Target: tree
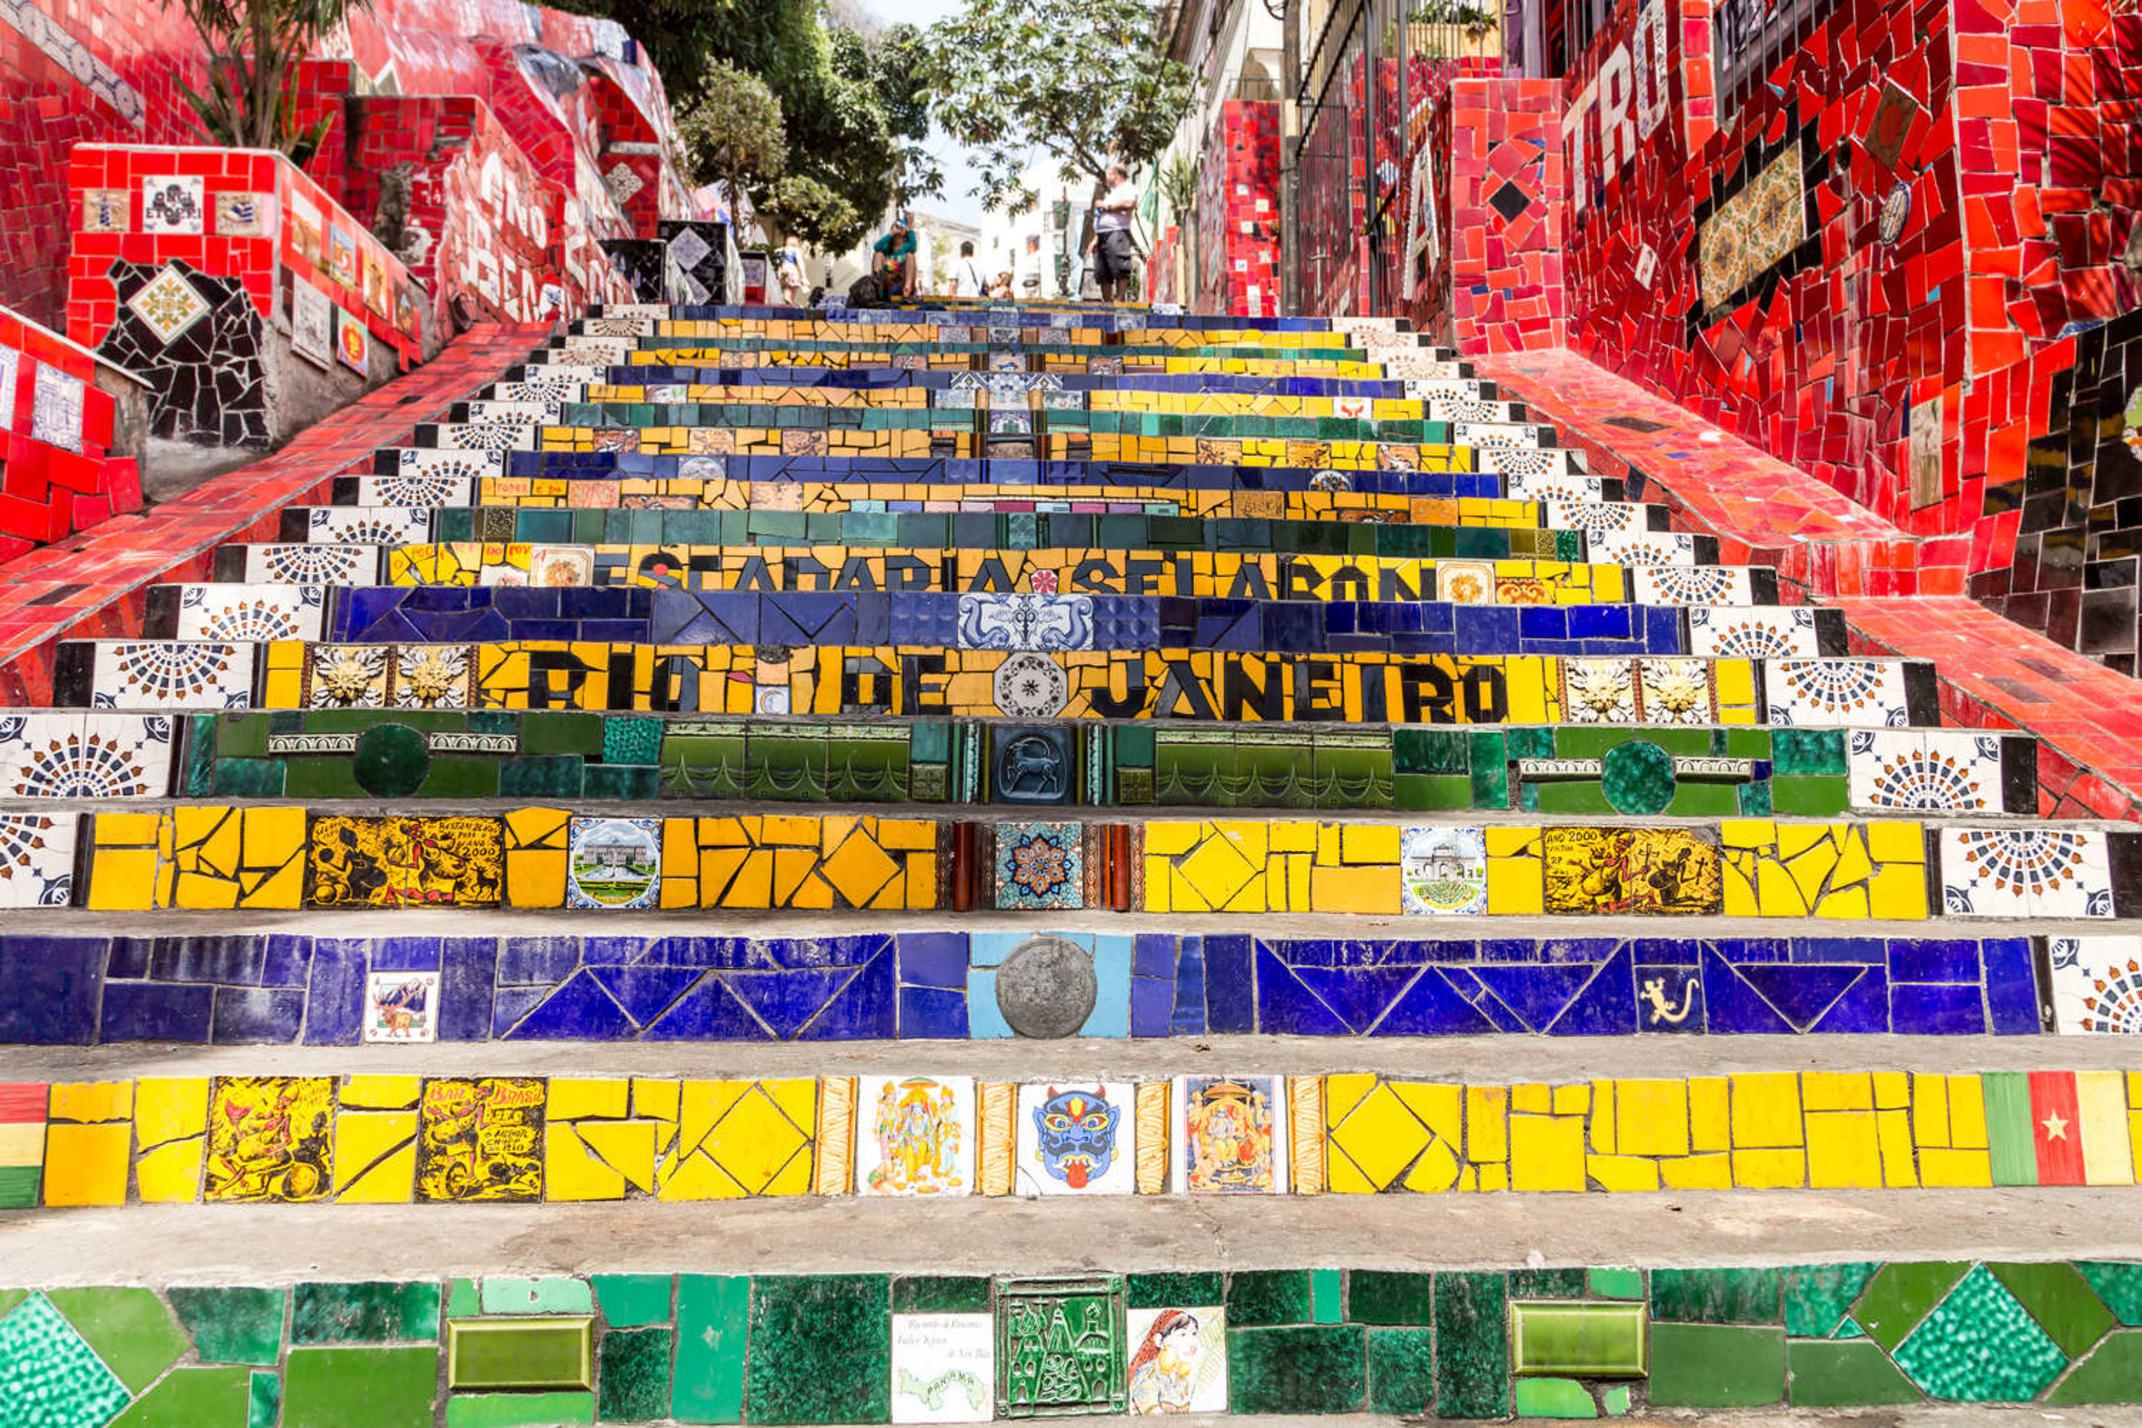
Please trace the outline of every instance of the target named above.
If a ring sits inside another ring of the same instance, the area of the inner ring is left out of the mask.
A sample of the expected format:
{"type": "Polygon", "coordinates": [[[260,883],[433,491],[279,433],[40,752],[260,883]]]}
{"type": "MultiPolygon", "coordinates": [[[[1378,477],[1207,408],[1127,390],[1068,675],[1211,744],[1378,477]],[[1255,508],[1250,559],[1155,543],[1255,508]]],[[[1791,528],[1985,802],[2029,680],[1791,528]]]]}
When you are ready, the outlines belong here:
{"type": "Polygon", "coordinates": [[[1099,193],[1112,160],[1136,168],[1161,153],[1190,106],[1189,72],[1166,55],[1155,34],[1154,12],[1146,0],[967,0],[965,11],[934,24],[922,37],[921,75],[930,93],[932,117],[949,136],[977,151],[980,194],[986,207],[1021,210],[1037,198],[1019,179],[1033,150],[1041,150],[1059,159],[1066,177],[1088,176],[1099,193]]]}
{"type": "Polygon", "coordinates": [[[869,220],[858,212],[847,200],[808,175],[791,175],[775,185],[762,201],[758,212],[775,231],[801,239],[821,249],[835,252],[848,250],[867,229],[869,220]]]}
{"type": "Polygon", "coordinates": [[[291,70],[311,53],[322,36],[342,26],[351,13],[369,8],[369,0],[178,0],[210,57],[205,93],[180,82],[180,88],[210,142],[218,146],[286,151],[301,167],[308,160],[334,121],[332,112],[302,132],[295,127],[295,97],[290,88],[291,70]]]}
{"type": "Polygon", "coordinates": [[[786,167],[787,153],[782,107],[760,77],[718,61],[708,67],[709,87],[694,104],[677,118],[678,133],[686,148],[695,182],[724,184],[731,202],[778,178],[786,167]]]}

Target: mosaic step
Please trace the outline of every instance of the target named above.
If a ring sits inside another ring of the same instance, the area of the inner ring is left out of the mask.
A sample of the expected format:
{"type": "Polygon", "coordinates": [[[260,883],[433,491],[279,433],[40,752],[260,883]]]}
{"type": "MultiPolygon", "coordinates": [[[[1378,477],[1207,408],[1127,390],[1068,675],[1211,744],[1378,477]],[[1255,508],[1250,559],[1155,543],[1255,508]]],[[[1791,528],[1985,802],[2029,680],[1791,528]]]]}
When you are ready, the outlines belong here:
{"type": "Polygon", "coordinates": [[[435,645],[109,640],[60,642],[54,672],[54,704],[124,710],[298,709],[344,707],[551,709],[767,715],[1158,719],[1191,721],[1435,724],[1768,724],[1815,728],[1924,727],[1940,723],[1932,666],[1920,662],[1855,658],[1597,658],[1543,655],[1264,654],[1214,650],[1010,652],[949,647],[694,645],[552,641],[435,645]]]}
{"type": "Polygon", "coordinates": [[[559,640],[609,643],[900,646],[1027,651],[1187,649],[1309,654],[1367,653],[1800,658],[1845,656],[1847,644],[1842,612],[1814,607],[1680,607],[1609,603],[1520,607],[1414,599],[1306,601],[1146,595],[706,591],[623,587],[458,585],[339,586],[205,583],[151,585],[146,594],[141,634],[147,640],[427,643],[559,640]]]}
{"type": "Polygon", "coordinates": [[[661,544],[592,545],[461,541],[397,546],[276,543],[220,546],[212,573],[218,584],[273,586],[435,586],[638,587],[725,591],[886,591],[991,594],[1151,595],[1240,600],[1345,601],[1443,601],[1461,605],[1566,606],[1625,601],[1646,606],[1766,607],[1779,604],[1775,572],[1767,568],[1670,566],[1235,552],[1169,552],[1152,549],[1033,549],[661,544]]]}
{"type": "Polygon", "coordinates": [[[1964,922],[1982,918],[2086,921],[2142,918],[2142,833],[2120,825],[1939,826],[1901,819],[1796,822],[1746,817],[1670,826],[1562,824],[1415,825],[1271,819],[1003,822],[859,815],[612,816],[536,806],[483,814],[359,814],[284,805],[187,804],[152,812],[0,814],[9,875],[0,882],[0,906],[110,911],[439,908],[567,909],[591,915],[657,909],[1042,913],[1079,910],[1188,915],[1290,912],[1416,918],[1445,916],[1614,918],[1679,916],[1964,922]]]}
{"type": "Polygon", "coordinates": [[[1306,808],[1700,817],[1775,814],[1824,817],[1848,813],[2037,814],[2036,740],[1969,730],[1708,728],[1572,725],[1452,732],[1415,728],[1004,725],[940,721],[837,723],[824,721],[374,709],[162,716],[52,710],[0,711],[0,797],[95,799],[183,797],[460,799],[513,798],[992,804],[1003,806],[1306,808]]]}
{"type": "Polygon", "coordinates": [[[1102,351],[1072,345],[1032,343],[1013,349],[984,342],[863,343],[731,337],[717,343],[702,339],[580,336],[551,339],[545,352],[550,363],[567,366],[663,366],[931,370],[955,372],[994,371],[1135,375],[1221,374],[1281,378],[1307,377],[1343,380],[1463,380],[1473,375],[1469,364],[1400,350],[1371,354],[1361,349],[1288,349],[1243,345],[1191,350],[1141,344],[1115,345],[1102,351]]]}
{"type": "Polygon", "coordinates": [[[1588,1418],[1766,1408],[1899,1410],[1945,1404],[2038,1404],[2050,1409],[2130,1402],[2142,1363],[2142,1265],[2113,1259],[2064,1262],[1862,1262],[1715,1268],[1554,1267],[1428,1272],[1340,1268],[1056,1273],[983,1277],[857,1273],[814,1275],[625,1273],[210,1286],[0,1290],[0,1402],[29,1398],[57,1428],[103,1428],[115,1419],[220,1428],[353,1428],[620,1423],[956,1423],[1115,1412],[1309,1416],[1369,1412],[1417,1419],[1588,1418]]]}
{"type": "MultiPolygon", "coordinates": [[[[1956,1073],[1782,1072],[1684,1078],[1464,1084],[1364,1073],[1326,1075],[1206,1074],[1110,1082],[1059,1070],[1018,1083],[923,1073],[726,1079],[396,1074],[182,1076],[0,1087],[12,1120],[2,1209],[179,1204],[567,1203],[801,1197],[1423,1194],[2134,1186],[2134,1138],[2142,1133],[2142,1073],[2111,1070],[1956,1073]]],[[[402,1026],[426,1004],[412,980],[369,1008],[367,1025],[402,1026]]]]}
{"type": "MultiPolygon", "coordinates": [[[[684,384],[749,392],[761,388],[838,391],[917,391],[929,393],[980,389],[990,395],[1022,389],[1071,393],[1220,393],[1242,395],[1492,403],[1502,411],[1497,420],[1527,421],[1525,403],[1506,399],[1496,381],[1482,378],[1421,379],[1355,379],[1313,376],[1281,377],[1230,373],[1130,374],[991,372],[848,367],[838,368],[565,363],[545,361],[510,367],[469,401],[564,401],[585,399],[590,389],[684,384]]],[[[610,399],[646,400],[644,395],[610,399]]]]}
{"type": "Polygon", "coordinates": [[[0,1041],[46,1045],[121,1043],[358,1045],[504,1041],[656,1042],[909,1041],[1265,1035],[1356,1037],[1721,1035],[2087,1035],[2142,1032],[2142,936],[1976,936],[1959,927],[1941,937],[1717,936],[1290,937],[1173,931],[918,931],[755,937],[698,933],[300,933],[248,930],[235,921],[206,935],[0,934],[0,979],[25,994],[0,1001],[0,1041]],[[1062,976],[1070,950],[1087,957],[1091,977],[1062,976]]]}

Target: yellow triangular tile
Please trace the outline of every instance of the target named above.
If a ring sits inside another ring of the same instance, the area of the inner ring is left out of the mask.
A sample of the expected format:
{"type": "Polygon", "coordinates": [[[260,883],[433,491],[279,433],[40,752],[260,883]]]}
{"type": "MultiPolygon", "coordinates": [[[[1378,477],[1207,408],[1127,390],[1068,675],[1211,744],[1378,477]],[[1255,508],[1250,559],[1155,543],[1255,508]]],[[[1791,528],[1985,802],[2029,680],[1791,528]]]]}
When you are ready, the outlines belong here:
{"type": "Polygon", "coordinates": [[[205,1141],[203,1135],[186,1139],[170,1140],[139,1153],[135,1161],[139,1198],[144,1203],[191,1203],[199,1198],[205,1141]]]}
{"type": "Polygon", "coordinates": [[[664,1162],[659,1177],[658,1197],[664,1201],[702,1201],[745,1197],[745,1192],[732,1178],[704,1155],[695,1154],[664,1162]]]}
{"type": "Polygon", "coordinates": [[[1328,1126],[1337,1127],[1344,1123],[1348,1114],[1375,1086],[1378,1078],[1372,1073],[1343,1073],[1328,1075],[1324,1078],[1328,1126]]]}
{"type": "Polygon", "coordinates": [[[546,1128],[545,1143],[544,1185],[548,1200],[555,1202],[620,1200],[624,1196],[625,1178],[619,1171],[596,1156],[582,1139],[575,1126],[555,1122],[546,1128]]]}
{"type": "Polygon", "coordinates": [[[813,1133],[816,1117],[818,1082],[812,1077],[773,1079],[759,1082],[761,1089],[788,1118],[808,1136],[813,1133]]]}
{"type": "Polygon", "coordinates": [[[629,1184],[645,1193],[654,1190],[657,1125],[651,1121],[589,1121],[573,1127],[591,1150],[611,1167],[621,1173],[629,1184]]]}
{"type": "Polygon", "coordinates": [[[740,1080],[686,1080],[681,1085],[680,1112],[680,1132],[677,1145],[677,1156],[686,1156],[697,1150],[711,1128],[725,1115],[753,1083],[740,1080]]]}
{"type": "Polygon", "coordinates": [[[366,1112],[343,1112],[334,1119],[334,1156],[335,1184],[338,1198],[363,1203],[409,1203],[413,1197],[414,1171],[414,1144],[418,1117],[414,1111],[366,1112]],[[389,1155],[399,1148],[406,1149],[406,1156],[389,1155]]]}

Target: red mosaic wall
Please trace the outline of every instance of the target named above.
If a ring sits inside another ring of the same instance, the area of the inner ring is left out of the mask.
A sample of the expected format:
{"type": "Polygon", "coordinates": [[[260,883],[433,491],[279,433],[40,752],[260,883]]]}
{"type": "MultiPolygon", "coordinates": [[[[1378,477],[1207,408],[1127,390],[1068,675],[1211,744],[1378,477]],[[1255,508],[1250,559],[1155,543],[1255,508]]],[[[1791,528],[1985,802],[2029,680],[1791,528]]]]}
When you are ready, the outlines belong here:
{"type": "Polygon", "coordinates": [[[1229,100],[1223,103],[1201,170],[1197,214],[1198,291],[1195,310],[1206,313],[1251,316],[1278,315],[1279,106],[1272,102],[1229,100]]]}
{"type": "Polygon", "coordinates": [[[40,543],[57,540],[114,515],[141,509],[140,474],[133,458],[111,456],[115,404],[112,395],[96,387],[97,361],[90,352],[0,307],[0,560],[12,559],[40,543]]]}

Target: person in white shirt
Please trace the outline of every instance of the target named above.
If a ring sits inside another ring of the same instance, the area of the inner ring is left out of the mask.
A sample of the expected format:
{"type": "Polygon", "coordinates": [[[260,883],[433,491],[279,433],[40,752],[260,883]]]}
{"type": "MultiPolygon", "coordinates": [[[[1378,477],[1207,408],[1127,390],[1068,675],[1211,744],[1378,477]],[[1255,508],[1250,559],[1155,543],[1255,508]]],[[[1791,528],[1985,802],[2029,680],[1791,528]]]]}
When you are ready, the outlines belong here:
{"type": "Polygon", "coordinates": [[[1103,302],[1117,302],[1127,295],[1137,260],[1137,251],[1131,235],[1132,218],[1138,202],[1138,193],[1126,168],[1115,163],[1107,169],[1108,190],[1095,206],[1093,223],[1095,268],[1103,302]]]}
{"type": "Polygon", "coordinates": [[[961,298],[979,298],[984,295],[985,284],[974,258],[975,245],[970,239],[961,242],[958,259],[951,265],[949,296],[961,298]]]}

